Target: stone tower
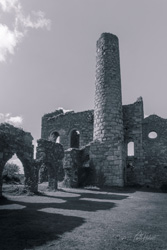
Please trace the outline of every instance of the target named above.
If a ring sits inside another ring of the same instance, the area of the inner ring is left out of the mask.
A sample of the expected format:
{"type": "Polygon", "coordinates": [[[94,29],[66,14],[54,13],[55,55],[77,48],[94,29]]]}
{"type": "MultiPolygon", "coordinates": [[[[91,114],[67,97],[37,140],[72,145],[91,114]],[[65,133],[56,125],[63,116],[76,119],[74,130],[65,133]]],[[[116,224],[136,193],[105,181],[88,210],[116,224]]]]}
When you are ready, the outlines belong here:
{"type": "Polygon", "coordinates": [[[104,185],[111,186],[124,186],[124,155],[123,150],[124,146],[123,129],[122,104],[121,85],[120,69],[119,50],[118,38],[115,35],[107,33],[103,33],[97,42],[96,70],[95,95],[94,118],[94,141],[91,146],[91,154],[90,156],[96,171],[96,176],[101,175],[99,178],[103,179],[104,185]]]}

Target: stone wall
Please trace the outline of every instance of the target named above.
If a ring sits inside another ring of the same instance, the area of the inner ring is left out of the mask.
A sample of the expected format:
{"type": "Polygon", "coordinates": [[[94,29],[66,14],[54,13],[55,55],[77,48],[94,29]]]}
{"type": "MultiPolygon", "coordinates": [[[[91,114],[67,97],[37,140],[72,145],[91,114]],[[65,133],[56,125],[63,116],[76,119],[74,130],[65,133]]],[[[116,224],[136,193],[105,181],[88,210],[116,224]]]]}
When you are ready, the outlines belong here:
{"type": "Polygon", "coordinates": [[[54,112],[44,115],[42,119],[42,132],[41,137],[47,140],[53,137],[55,141],[60,135],[60,142],[63,146],[65,150],[64,168],[65,172],[65,181],[67,186],[76,186],[87,182],[85,180],[91,180],[93,184],[101,186],[105,185],[110,186],[137,185],[144,185],[158,188],[167,185],[167,120],[154,115],[152,115],[144,119],[143,102],[141,97],[133,104],[122,106],[121,85],[118,38],[114,35],[107,33],[103,33],[97,42],[96,71],[95,94],[95,100],[94,111],[92,110],[76,113],[72,111],[66,113],[62,108],[54,112]],[[134,143],[134,155],[128,156],[127,149],[129,143],[134,143]],[[75,130],[76,140],[79,138],[79,143],[71,143],[71,137],[75,130]],[[148,135],[152,131],[157,132],[157,139],[149,138],[148,135]],[[73,147],[73,149],[68,148],[73,147]]]}
{"type": "Polygon", "coordinates": [[[19,158],[23,165],[25,176],[25,190],[29,192],[36,192],[37,190],[37,174],[36,167],[34,163],[33,155],[33,151],[34,149],[32,143],[33,138],[30,133],[28,133],[24,131],[9,124],[5,123],[6,124],[0,124],[0,197],[2,194],[2,175],[3,169],[7,161],[11,159],[14,154],[16,154],[18,158],[19,158]]]}
{"type": "Polygon", "coordinates": [[[167,119],[160,118],[156,115],[152,115],[144,119],[143,110],[143,102],[141,98],[133,104],[123,106],[124,135],[125,141],[125,153],[127,156],[126,165],[126,174],[125,172],[126,180],[126,185],[154,187],[155,188],[160,188],[167,184],[167,119]],[[127,154],[127,146],[129,142],[134,142],[134,155],[129,157],[127,154]],[[149,133],[156,132],[158,137],[154,138],[149,138],[149,133]]]}
{"type": "Polygon", "coordinates": [[[167,119],[164,119],[156,115],[152,115],[144,119],[143,124],[143,143],[144,157],[143,178],[143,183],[148,186],[158,188],[162,187],[163,185],[167,185],[167,119]],[[149,136],[150,132],[155,132],[157,136],[156,138],[150,138],[149,136]]]}
{"type": "Polygon", "coordinates": [[[80,148],[88,144],[93,138],[93,110],[75,113],[73,111],[65,113],[62,109],[49,114],[43,116],[42,119],[42,132],[41,137],[44,139],[48,139],[52,133],[57,132],[60,136],[60,142],[63,146],[66,151],[69,147],[70,148],[71,133],[74,129],[75,130],[79,132],[79,148],[80,148]]]}
{"type": "Polygon", "coordinates": [[[63,163],[64,163],[63,165],[65,173],[65,177],[63,182],[63,186],[68,187],[78,187],[78,170],[80,166],[80,150],[78,149],[71,148],[65,151],[65,155],[63,163]]]}
{"type": "Polygon", "coordinates": [[[46,140],[42,139],[41,139],[36,142],[38,143],[36,157],[36,163],[37,163],[39,167],[45,165],[46,165],[47,170],[48,174],[48,186],[49,190],[55,190],[57,189],[58,175],[59,168],[62,167],[62,160],[64,156],[64,150],[61,144],[46,140]]]}
{"type": "Polygon", "coordinates": [[[125,179],[126,186],[127,185],[133,185],[136,183],[141,183],[142,181],[141,170],[143,166],[143,153],[142,132],[142,125],[144,117],[143,106],[143,101],[141,97],[134,103],[129,105],[124,105],[123,108],[123,114],[124,134],[124,138],[125,146],[124,153],[126,157],[125,179]],[[128,158],[128,151],[127,147],[130,142],[134,142],[134,156],[129,156],[128,158]]]}
{"type": "Polygon", "coordinates": [[[114,35],[107,33],[103,33],[97,42],[96,70],[95,95],[94,122],[94,141],[91,145],[90,150],[90,156],[92,164],[96,171],[96,175],[102,176],[105,181],[104,185],[111,186],[124,186],[124,167],[125,161],[123,152],[124,148],[123,145],[124,141],[123,130],[122,104],[121,85],[120,70],[119,51],[118,38],[114,35]]]}
{"type": "Polygon", "coordinates": [[[90,151],[90,145],[87,145],[87,146],[80,149],[73,149],[71,148],[65,151],[64,164],[63,164],[65,175],[64,182],[63,180],[63,185],[66,187],[81,187],[86,186],[92,184],[93,173],[90,164],[90,155],[89,157],[90,151]]]}

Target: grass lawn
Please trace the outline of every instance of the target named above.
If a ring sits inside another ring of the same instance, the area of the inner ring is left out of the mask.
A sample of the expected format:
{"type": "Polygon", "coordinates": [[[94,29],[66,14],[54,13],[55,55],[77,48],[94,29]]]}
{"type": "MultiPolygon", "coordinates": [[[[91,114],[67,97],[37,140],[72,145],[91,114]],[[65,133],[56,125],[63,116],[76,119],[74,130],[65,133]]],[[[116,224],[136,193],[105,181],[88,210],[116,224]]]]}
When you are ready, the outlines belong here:
{"type": "Polygon", "coordinates": [[[4,198],[0,200],[0,250],[21,250],[25,249],[54,250],[140,250],[167,250],[167,193],[161,193],[142,190],[128,189],[86,190],[88,189],[64,189],[54,192],[48,192],[46,188],[46,184],[39,185],[40,194],[32,196],[19,195],[19,187],[3,185],[4,198]]]}

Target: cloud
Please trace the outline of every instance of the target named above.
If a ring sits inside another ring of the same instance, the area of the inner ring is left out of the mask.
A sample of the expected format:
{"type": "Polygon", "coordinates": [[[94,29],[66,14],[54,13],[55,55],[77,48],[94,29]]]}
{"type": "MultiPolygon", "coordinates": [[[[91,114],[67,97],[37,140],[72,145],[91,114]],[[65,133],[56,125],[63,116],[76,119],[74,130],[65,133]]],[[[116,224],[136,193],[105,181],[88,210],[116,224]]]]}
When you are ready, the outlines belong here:
{"type": "Polygon", "coordinates": [[[15,49],[25,36],[30,28],[33,29],[45,28],[49,30],[50,28],[51,22],[50,20],[45,18],[45,14],[43,12],[39,11],[32,11],[27,17],[24,13],[20,0],[0,0],[0,6],[4,13],[9,13],[14,14],[14,23],[12,24],[13,28],[13,30],[12,30],[5,24],[0,23],[0,38],[1,36],[0,43],[0,62],[5,62],[9,53],[13,55],[15,53],[15,49]]]}
{"type": "Polygon", "coordinates": [[[23,34],[17,30],[12,31],[5,25],[0,24],[0,38],[1,36],[0,43],[0,61],[2,62],[6,61],[7,53],[14,54],[14,49],[19,42],[20,42],[23,37],[23,34]]]}
{"type": "Polygon", "coordinates": [[[34,29],[43,28],[47,28],[49,31],[51,23],[49,19],[45,19],[45,14],[43,12],[39,11],[35,12],[36,11],[32,11],[31,15],[26,16],[26,17],[21,13],[18,15],[16,21],[17,25],[19,24],[25,28],[36,28],[34,29]]]}
{"type": "Polygon", "coordinates": [[[6,122],[7,122],[13,125],[18,126],[22,124],[23,120],[24,119],[20,116],[14,116],[16,117],[12,117],[6,118],[6,122]]]}
{"type": "Polygon", "coordinates": [[[4,114],[2,113],[0,113],[0,119],[1,121],[4,117],[4,114]]]}
{"type": "Polygon", "coordinates": [[[0,4],[2,9],[4,12],[8,12],[12,11],[12,9],[16,10],[16,9],[21,7],[19,3],[19,0],[0,0],[0,4]]]}
{"type": "Polygon", "coordinates": [[[11,114],[9,113],[5,113],[7,114],[0,113],[0,123],[8,123],[13,125],[17,127],[20,127],[23,123],[23,117],[21,116],[11,116],[11,114]]]}

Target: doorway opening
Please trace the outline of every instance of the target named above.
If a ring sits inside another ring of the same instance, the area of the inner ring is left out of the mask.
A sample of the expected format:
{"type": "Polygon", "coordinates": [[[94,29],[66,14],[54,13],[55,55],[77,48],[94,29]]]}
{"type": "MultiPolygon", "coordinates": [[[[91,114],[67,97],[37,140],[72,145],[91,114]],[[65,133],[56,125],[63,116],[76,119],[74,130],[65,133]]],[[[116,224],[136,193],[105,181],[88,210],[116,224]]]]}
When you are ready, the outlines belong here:
{"type": "Polygon", "coordinates": [[[11,159],[7,161],[4,167],[2,174],[2,178],[3,184],[2,188],[4,193],[13,194],[17,193],[18,194],[22,192],[24,187],[24,170],[22,162],[19,159],[15,153],[11,159]]]}

